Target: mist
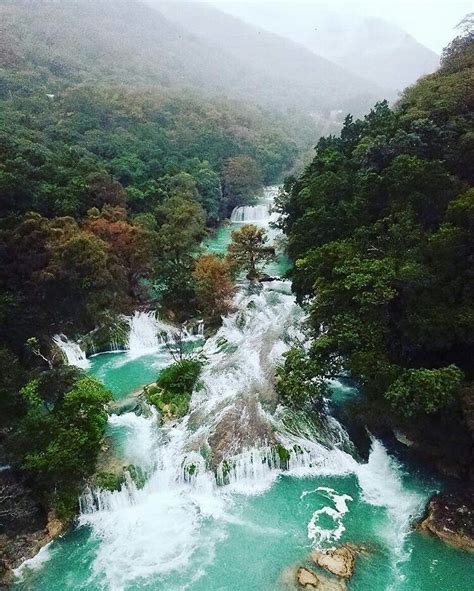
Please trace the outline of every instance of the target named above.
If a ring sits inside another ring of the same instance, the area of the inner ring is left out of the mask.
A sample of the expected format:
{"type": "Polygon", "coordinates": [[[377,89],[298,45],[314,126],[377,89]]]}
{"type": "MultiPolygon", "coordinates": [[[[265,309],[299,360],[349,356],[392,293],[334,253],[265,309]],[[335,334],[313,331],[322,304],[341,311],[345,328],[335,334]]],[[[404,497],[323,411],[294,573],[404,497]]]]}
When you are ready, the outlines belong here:
{"type": "Polygon", "coordinates": [[[306,14],[318,15],[332,13],[335,22],[340,18],[380,18],[401,28],[432,50],[438,53],[450,42],[455,33],[455,27],[465,15],[472,10],[472,2],[465,0],[455,0],[449,3],[442,0],[397,0],[393,2],[386,2],[379,0],[305,0],[290,1],[254,0],[244,0],[240,2],[233,0],[211,0],[212,4],[224,10],[260,26],[271,28],[277,23],[280,31],[291,30],[291,17],[301,10],[306,14]],[[290,21],[285,20],[290,14],[290,21]]]}

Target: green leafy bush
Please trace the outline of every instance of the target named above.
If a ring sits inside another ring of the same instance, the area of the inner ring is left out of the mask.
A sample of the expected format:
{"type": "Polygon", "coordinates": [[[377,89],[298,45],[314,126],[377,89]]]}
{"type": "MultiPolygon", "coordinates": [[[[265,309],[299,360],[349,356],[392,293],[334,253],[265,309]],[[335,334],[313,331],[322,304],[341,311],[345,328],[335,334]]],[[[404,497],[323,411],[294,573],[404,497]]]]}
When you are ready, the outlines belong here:
{"type": "Polygon", "coordinates": [[[164,418],[179,418],[183,416],[188,412],[190,399],[193,391],[198,381],[202,367],[202,362],[198,360],[184,359],[174,363],[163,370],[160,374],[155,385],[148,386],[145,390],[145,394],[149,402],[155,406],[160,412],[164,418]]]}
{"type": "Polygon", "coordinates": [[[417,369],[407,370],[388,388],[386,396],[396,411],[408,417],[424,414],[431,414],[444,409],[454,402],[464,376],[463,372],[454,365],[438,369],[417,369]]]}

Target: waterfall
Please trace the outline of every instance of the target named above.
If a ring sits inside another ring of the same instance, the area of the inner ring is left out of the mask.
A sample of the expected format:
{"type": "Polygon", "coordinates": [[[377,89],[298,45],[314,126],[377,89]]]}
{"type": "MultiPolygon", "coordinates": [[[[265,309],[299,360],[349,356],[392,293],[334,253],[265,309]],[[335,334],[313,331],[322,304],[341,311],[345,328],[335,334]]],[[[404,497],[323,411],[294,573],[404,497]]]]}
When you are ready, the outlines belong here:
{"type": "Polygon", "coordinates": [[[185,329],[181,330],[156,318],[155,312],[148,312],[136,311],[133,316],[127,318],[130,328],[127,350],[130,357],[138,357],[155,352],[167,342],[173,343],[178,338],[189,339],[189,334],[185,329]]]}
{"type": "Polygon", "coordinates": [[[204,327],[205,329],[204,321],[200,320],[197,325],[197,336],[200,338],[204,338],[204,327]]]}
{"type": "Polygon", "coordinates": [[[271,211],[271,203],[266,203],[253,206],[242,206],[234,208],[231,215],[231,223],[256,223],[260,224],[265,223],[269,220],[271,211]]]}
{"type": "Polygon", "coordinates": [[[82,369],[87,369],[90,365],[85,352],[81,348],[79,344],[70,340],[63,334],[53,336],[53,341],[62,352],[68,364],[78,367],[82,369]]]}
{"type": "Polygon", "coordinates": [[[130,329],[127,349],[131,357],[138,357],[157,350],[161,343],[158,331],[157,321],[155,315],[151,312],[135,312],[135,314],[127,319],[129,323],[130,329]]]}
{"type": "MultiPolygon", "coordinates": [[[[217,546],[225,534],[225,526],[238,518],[232,513],[236,495],[257,495],[271,487],[282,474],[298,477],[352,476],[358,483],[362,502],[381,507],[388,513],[390,526],[384,533],[387,545],[398,561],[401,557],[411,514],[415,512],[419,498],[404,489],[399,469],[379,442],[374,439],[368,462],[360,463],[352,456],[347,433],[334,417],[321,418],[317,425],[304,414],[291,413],[277,405],[275,390],[275,368],[294,340],[303,340],[304,313],[296,303],[288,281],[268,282],[259,291],[240,288],[234,299],[235,312],[225,317],[218,332],[206,341],[202,351],[206,361],[198,386],[192,396],[189,415],[177,421],[159,426],[156,413],[139,417],[132,413],[109,416],[109,427],[126,431],[124,450],[127,459],[148,476],[140,488],[128,474],[120,491],[86,490],[80,500],[80,524],[91,528],[94,540],[98,541],[91,577],[100,580],[100,585],[112,589],[134,588],[137,581],[160,582],[160,588],[181,589],[189,587],[192,575],[198,577],[214,559],[217,546]],[[191,558],[199,564],[197,575],[191,558]]],[[[308,539],[315,545],[334,543],[345,531],[345,518],[354,499],[327,486],[319,486],[309,493],[324,499],[324,505],[313,508],[307,526],[308,539]]],[[[178,329],[158,320],[153,313],[137,312],[127,320],[130,326],[129,355],[136,357],[153,352],[182,334],[178,329]]],[[[269,221],[271,204],[234,209],[232,222],[269,221]]],[[[186,338],[203,338],[205,325],[200,321],[195,337],[183,332],[186,338]]],[[[266,199],[271,200],[278,189],[272,188],[266,192],[266,199]]]]}

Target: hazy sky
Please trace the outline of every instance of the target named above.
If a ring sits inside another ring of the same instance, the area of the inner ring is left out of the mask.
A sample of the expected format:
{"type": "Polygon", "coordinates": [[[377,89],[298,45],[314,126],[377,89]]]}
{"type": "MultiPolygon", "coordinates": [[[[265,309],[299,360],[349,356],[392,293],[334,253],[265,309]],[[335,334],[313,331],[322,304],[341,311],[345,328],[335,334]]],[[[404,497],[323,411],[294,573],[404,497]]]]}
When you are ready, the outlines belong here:
{"type": "MultiPolygon", "coordinates": [[[[328,9],[337,9],[362,15],[379,17],[396,24],[412,35],[419,41],[439,53],[456,34],[454,27],[467,13],[474,11],[474,0],[318,0],[302,0],[309,4],[321,5],[328,9]]],[[[242,0],[249,4],[265,3],[275,5],[283,1],[291,6],[291,0],[242,0]]],[[[208,0],[225,10],[227,4],[229,8],[234,0],[208,0]]]]}

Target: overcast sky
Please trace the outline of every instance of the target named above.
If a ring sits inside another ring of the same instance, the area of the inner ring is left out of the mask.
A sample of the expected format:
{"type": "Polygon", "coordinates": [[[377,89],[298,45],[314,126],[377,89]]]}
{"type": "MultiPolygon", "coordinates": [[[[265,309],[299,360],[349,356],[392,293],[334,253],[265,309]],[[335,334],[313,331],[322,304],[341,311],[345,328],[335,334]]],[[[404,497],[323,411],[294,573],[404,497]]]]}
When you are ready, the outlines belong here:
{"type": "MultiPolygon", "coordinates": [[[[474,11],[474,0],[318,0],[302,0],[313,5],[321,5],[329,9],[337,9],[362,15],[380,17],[398,25],[422,43],[439,53],[456,34],[454,27],[467,13],[474,11]]],[[[209,1],[225,10],[231,6],[233,0],[211,0],[209,1]]],[[[275,5],[284,0],[242,0],[248,4],[252,4],[264,2],[275,5]]],[[[286,0],[286,4],[291,4],[291,0],[286,0]]]]}

